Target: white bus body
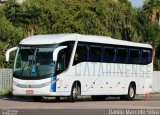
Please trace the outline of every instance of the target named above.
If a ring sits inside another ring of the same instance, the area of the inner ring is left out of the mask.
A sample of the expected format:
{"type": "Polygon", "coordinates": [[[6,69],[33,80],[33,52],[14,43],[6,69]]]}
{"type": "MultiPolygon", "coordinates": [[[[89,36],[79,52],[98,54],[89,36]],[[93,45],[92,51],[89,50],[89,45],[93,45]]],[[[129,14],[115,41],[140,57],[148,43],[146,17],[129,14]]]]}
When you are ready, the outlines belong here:
{"type": "MultiPolygon", "coordinates": [[[[145,94],[151,91],[152,85],[153,61],[152,57],[153,53],[151,45],[131,42],[120,40],[113,39],[109,37],[88,35],[72,34],[56,34],[54,35],[38,35],[26,38],[22,40],[17,48],[17,52],[14,65],[13,76],[13,94],[20,96],[32,96],[37,98],[43,96],[70,96],[71,101],[75,101],[78,95],[91,95],[94,100],[104,100],[105,96],[111,95],[114,96],[119,96],[123,99],[133,100],[136,93],[137,94],[145,94]]],[[[6,54],[8,55],[8,51],[6,54]]]]}

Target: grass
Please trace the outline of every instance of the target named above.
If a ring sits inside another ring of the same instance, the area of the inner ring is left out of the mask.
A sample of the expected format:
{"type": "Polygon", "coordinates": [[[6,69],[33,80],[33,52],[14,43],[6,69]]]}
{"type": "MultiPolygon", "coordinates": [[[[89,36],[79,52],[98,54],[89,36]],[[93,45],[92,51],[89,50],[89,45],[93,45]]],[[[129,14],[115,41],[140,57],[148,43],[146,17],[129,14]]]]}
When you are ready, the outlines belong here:
{"type": "Polygon", "coordinates": [[[149,94],[153,95],[157,95],[160,96],[160,92],[152,92],[149,94]]]}
{"type": "Polygon", "coordinates": [[[9,90],[1,91],[0,93],[0,97],[7,96],[7,97],[11,97],[12,95],[12,91],[8,89],[9,90]]]}

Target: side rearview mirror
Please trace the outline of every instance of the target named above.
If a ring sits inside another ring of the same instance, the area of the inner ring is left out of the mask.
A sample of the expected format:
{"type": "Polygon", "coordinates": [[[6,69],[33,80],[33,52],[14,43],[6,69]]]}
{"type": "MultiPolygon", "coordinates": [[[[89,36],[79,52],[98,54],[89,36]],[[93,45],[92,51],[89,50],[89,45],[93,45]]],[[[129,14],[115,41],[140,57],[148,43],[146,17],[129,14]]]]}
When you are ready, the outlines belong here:
{"type": "Polygon", "coordinates": [[[17,50],[18,47],[15,47],[8,49],[5,55],[6,61],[7,62],[9,62],[10,54],[11,52],[17,50]]]}
{"type": "Polygon", "coordinates": [[[60,50],[67,48],[67,46],[61,46],[57,48],[56,48],[53,53],[53,61],[57,61],[58,54],[60,50]]]}

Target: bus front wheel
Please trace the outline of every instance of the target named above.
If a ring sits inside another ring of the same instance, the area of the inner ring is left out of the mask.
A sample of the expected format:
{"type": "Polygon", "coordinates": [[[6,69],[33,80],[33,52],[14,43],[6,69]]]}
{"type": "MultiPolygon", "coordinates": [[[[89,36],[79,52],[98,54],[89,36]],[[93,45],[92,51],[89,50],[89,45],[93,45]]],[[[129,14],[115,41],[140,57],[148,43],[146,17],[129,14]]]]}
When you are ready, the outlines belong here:
{"type": "Polygon", "coordinates": [[[76,98],[80,95],[81,89],[80,91],[80,86],[76,83],[74,83],[71,90],[71,95],[69,96],[69,100],[70,102],[74,102],[78,99],[76,98]]]}

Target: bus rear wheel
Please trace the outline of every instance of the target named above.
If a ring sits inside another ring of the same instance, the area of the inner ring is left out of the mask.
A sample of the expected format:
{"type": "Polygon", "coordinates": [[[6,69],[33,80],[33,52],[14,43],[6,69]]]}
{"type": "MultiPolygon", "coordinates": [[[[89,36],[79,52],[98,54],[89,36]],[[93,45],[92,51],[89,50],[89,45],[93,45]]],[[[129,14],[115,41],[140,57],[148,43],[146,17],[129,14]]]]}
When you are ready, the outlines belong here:
{"type": "Polygon", "coordinates": [[[74,83],[71,90],[71,95],[69,97],[69,101],[71,102],[75,102],[80,94],[81,90],[79,85],[76,83],[74,83]]]}
{"type": "Polygon", "coordinates": [[[130,101],[134,100],[136,92],[136,89],[134,85],[132,84],[130,84],[128,89],[128,93],[129,94],[120,96],[121,101],[122,100],[126,100],[130,101]]]}

